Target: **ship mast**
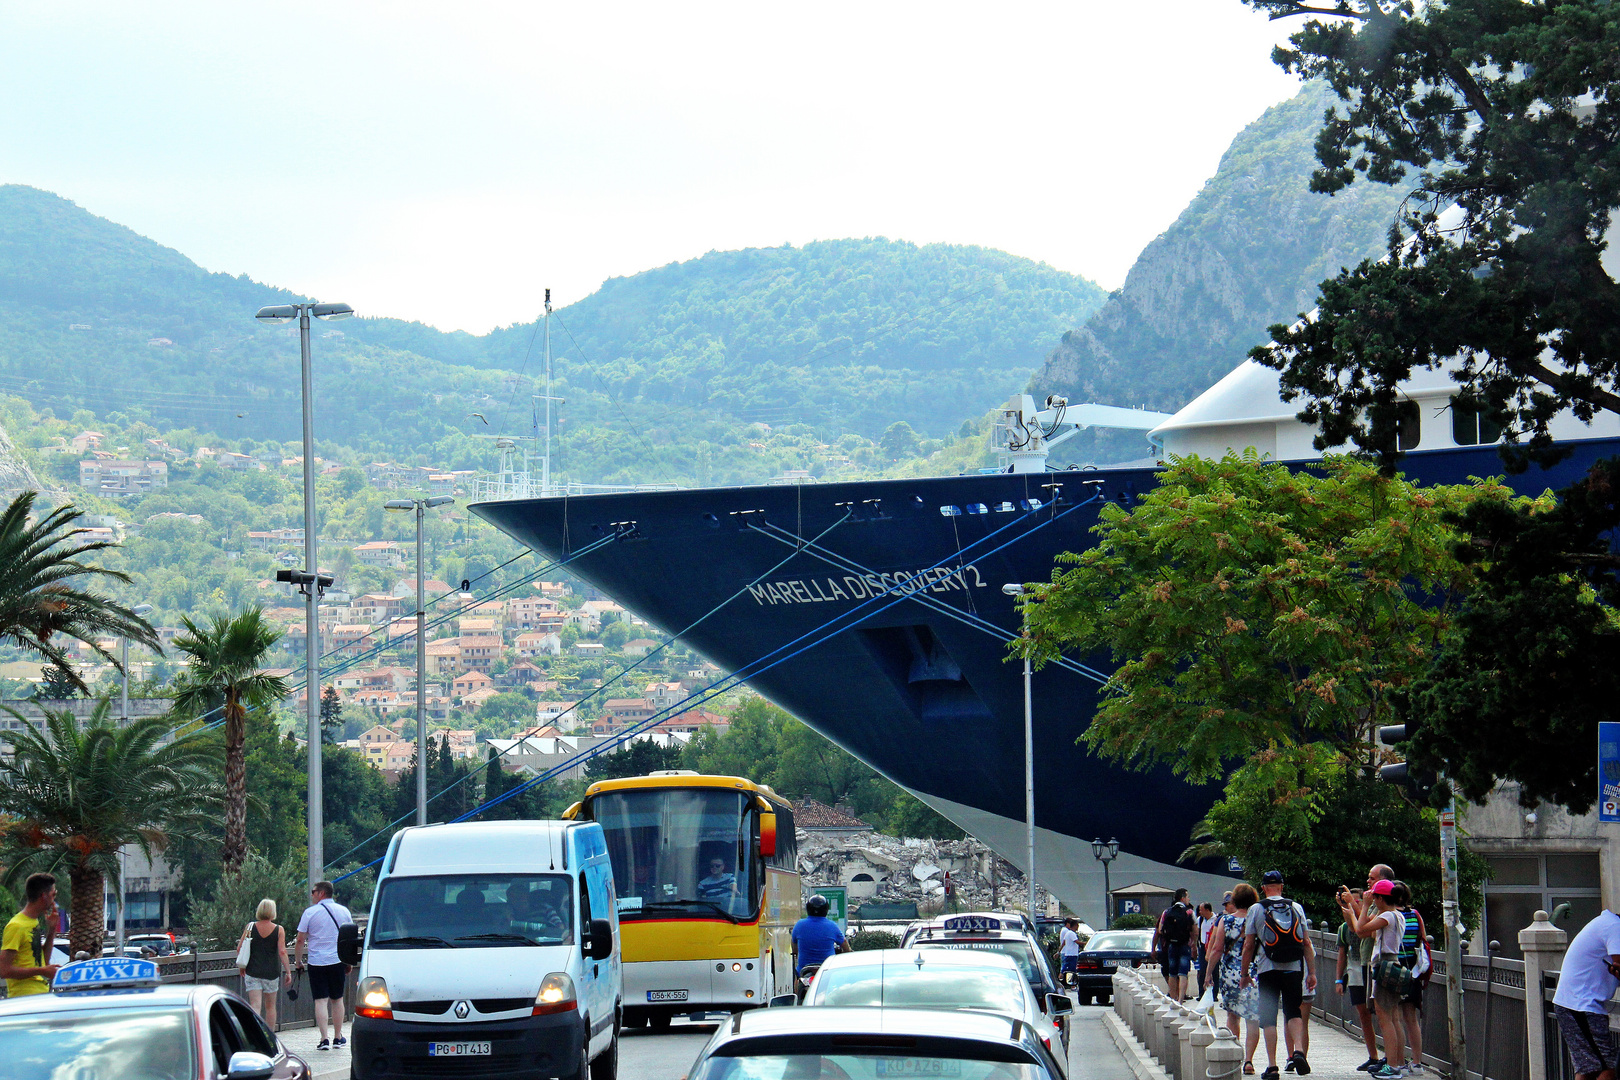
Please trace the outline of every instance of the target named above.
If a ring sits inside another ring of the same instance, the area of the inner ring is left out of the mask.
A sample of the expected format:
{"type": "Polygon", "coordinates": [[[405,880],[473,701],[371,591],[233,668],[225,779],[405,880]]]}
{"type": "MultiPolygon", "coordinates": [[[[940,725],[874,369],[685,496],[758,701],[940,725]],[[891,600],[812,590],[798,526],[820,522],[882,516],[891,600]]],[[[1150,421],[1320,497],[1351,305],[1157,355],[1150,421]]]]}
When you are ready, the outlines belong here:
{"type": "Polygon", "coordinates": [[[542,467],[542,482],[541,497],[551,496],[552,383],[552,359],[550,345],[549,320],[552,309],[551,300],[551,289],[545,288],[543,337],[544,339],[545,418],[545,437],[542,467]]]}

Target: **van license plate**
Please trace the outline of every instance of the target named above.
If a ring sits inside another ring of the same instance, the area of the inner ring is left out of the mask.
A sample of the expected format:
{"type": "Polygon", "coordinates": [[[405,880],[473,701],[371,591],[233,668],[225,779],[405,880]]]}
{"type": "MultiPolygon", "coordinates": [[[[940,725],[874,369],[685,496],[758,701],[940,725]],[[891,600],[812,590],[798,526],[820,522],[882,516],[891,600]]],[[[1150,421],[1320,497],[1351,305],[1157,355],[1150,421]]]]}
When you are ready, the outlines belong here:
{"type": "Polygon", "coordinates": [[[647,992],[647,1001],[652,1002],[684,1002],[688,1000],[689,992],[683,988],[679,990],[655,990],[647,992]]]}
{"type": "Polygon", "coordinates": [[[427,1044],[429,1056],[440,1057],[454,1057],[487,1056],[491,1055],[491,1043],[487,1041],[474,1041],[470,1042],[440,1042],[427,1044]]]}

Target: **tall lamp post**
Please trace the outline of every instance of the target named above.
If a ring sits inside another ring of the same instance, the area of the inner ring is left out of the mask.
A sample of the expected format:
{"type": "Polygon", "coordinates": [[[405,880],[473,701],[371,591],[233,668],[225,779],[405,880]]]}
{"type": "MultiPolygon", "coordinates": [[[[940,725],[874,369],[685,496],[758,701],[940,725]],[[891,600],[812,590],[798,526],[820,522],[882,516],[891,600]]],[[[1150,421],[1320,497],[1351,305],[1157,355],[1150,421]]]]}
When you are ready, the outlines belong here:
{"type": "Polygon", "coordinates": [[[425,624],[424,535],[424,515],[426,509],[454,503],[452,496],[434,496],[421,499],[390,500],[384,504],[386,510],[397,512],[414,511],[416,540],[416,656],[417,712],[417,759],[416,778],[417,800],[417,825],[427,825],[427,754],[426,749],[425,624]]]}
{"type": "Polygon", "coordinates": [[[1099,839],[1092,841],[1093,856],[1102,863],[1105,877],[1105,929],[1111,928],[1112,903],[1109,865],[1118,854],[1118,840],[1112,839],[1105,843],[1099,839]]]}
{"type": "MultiPolygon", "coordinates": [[[[117,955],[122,958],[125,941],[125,918],[127,849],[121,846],[119,853],[118,895],[116,910],[116,937],[117,955]]],[[[122,675],[120,697],[120,722],[127,725],[129,718],[129,643],[126,635],[121,640],[121,652],[120,663],[122,675]]],[[[151,604],[139,604],[130,609],[135,616],[142,617],[154,610],[151,604]]]]}
{"type": "MultiPolygon", "coordinates": [[[[1032,920],[1036,918],[1035,837],[1034,771],[1032,705],[1032,678],[1030,657],[1026,654],[1023,665],[1024,705],[1025,804],[1026,816],[1026,851],[1028,866],[1028,914],[1032,920]]],[[[1021,597],[1026,593],[1022,584],[1010,583],[1003,586],[1003,593],[1011,597],[1021,597]]],[[[1024,623],[1024,633],[1027,638],[1027,614],[1024,623]]]]}
{"type": "Polygon", "coordinates": [[[308,803],[308,863],[310,884],[324,878],[321,728],[319,706],[320,687],[318,657],[318,604],[323,585],[318,572],[313,456],[313,395],[310,350],[310,317],[336,321],[355,314],[351,306],[340,303],[300,303],[263,307],[256,314],[257,320],[269,324],[282,324],[296,318],[299,324],[301,373],[305,554],[305,572],[297,579],[307,598],[306,631],[306,672],[308,803]]]}

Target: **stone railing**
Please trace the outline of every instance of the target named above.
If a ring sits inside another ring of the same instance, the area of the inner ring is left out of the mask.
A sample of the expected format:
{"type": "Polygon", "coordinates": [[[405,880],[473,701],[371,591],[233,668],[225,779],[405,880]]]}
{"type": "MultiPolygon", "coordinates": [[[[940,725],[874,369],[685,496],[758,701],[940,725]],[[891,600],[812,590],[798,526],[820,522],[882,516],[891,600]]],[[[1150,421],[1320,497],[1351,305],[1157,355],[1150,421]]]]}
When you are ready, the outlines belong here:
{"type": "Polygon", "coordinates": [[[1104,1016],[1105,1024],[1137,1080],[1226,1080],[1239,1076],[1243,1057],[1242,1047],[1225,1027],[1185,1004],[1171,1000],[1147,975],[1136,969],[1118,968],[1113,978],[1113,1012],[1104,1016]]]}

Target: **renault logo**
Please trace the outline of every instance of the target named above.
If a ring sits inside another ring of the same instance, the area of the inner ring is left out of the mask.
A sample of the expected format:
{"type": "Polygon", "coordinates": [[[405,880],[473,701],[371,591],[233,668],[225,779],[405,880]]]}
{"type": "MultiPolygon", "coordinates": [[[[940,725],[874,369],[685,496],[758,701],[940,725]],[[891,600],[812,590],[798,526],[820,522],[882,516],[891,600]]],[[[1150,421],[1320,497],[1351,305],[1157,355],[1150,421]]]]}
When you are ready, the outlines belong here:
{"type": "Polygon", "coordinates": [[[469,1015],[470,1005],[468,1001],[464,1000],[455,1002],[454,1009],[454,1014],[459,1019],[465,1019],[469,1015]]]}

